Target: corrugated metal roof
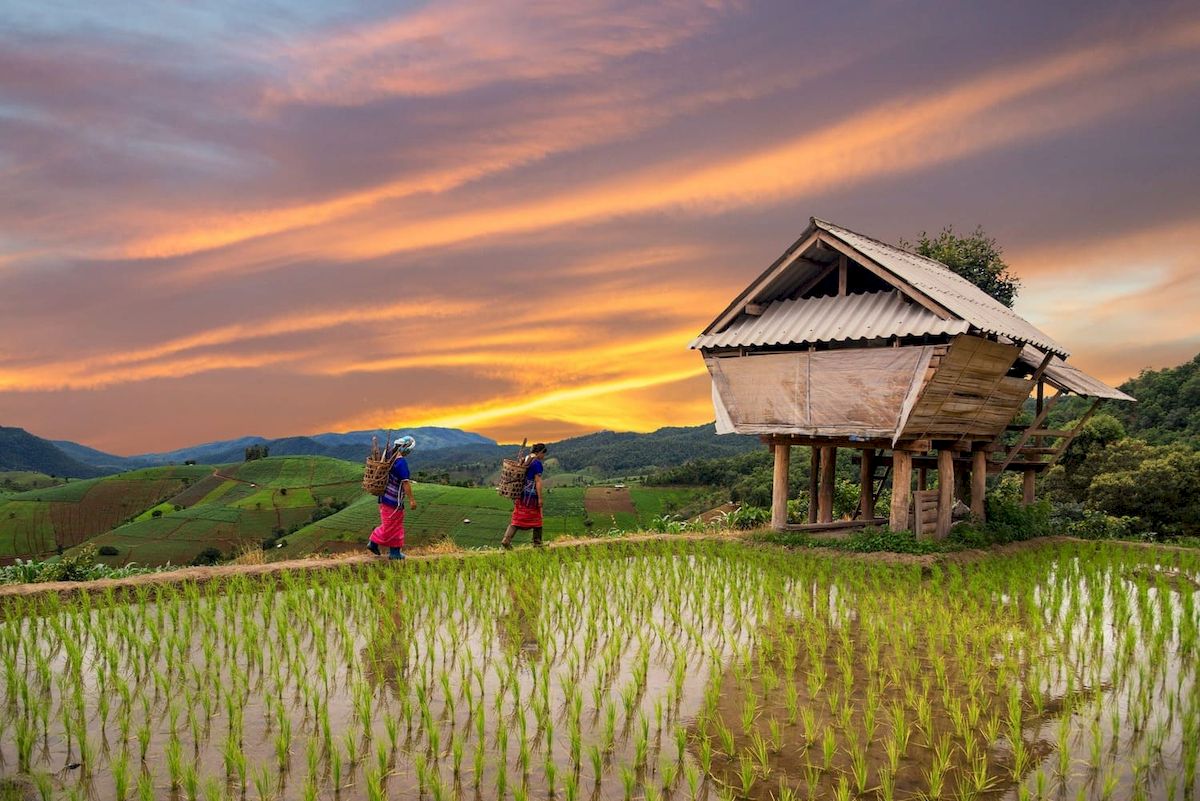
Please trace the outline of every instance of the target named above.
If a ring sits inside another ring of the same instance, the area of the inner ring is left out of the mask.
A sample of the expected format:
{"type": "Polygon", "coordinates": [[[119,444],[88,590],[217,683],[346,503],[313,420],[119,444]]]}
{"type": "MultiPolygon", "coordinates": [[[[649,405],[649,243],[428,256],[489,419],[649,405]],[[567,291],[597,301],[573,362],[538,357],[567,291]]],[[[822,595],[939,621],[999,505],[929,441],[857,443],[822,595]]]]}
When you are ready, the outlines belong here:
{"type": "Polygon", "coordinates": [[[722,332],[698,336],[691,344],[690,348],[761,346],[841,341],[933,334],[961,334],[970,328],[966,321],[954,319],[944,320],[920,305],[906,301],[899,291],[781,300],[769,303],[761,316],[743,315],[722,332]]]}
{"type": "Polygon", "coordinates": [[[1068,351],[1043,332],[964,278],[958,275],[937,261],[923,257],[813,217],[812,224],[827,232],[895,274],[937,303],[982,331],[1009,337],[1022,343],[1029,343],[1064,357],[1070,355],[1068,351]]]}
{"type": "MultiPolygon", "coordinates": [[[[1055,355],[1045,370],[1044,377],[1051,384],[1084,397],[1100,398],[1136,402],[1135,398],[1119,390],[1067,363],[1055,355]]],[[[1019,357],[1020,361],[1035,369],[1041,364],[1045,356],[1027,345],[1019,357]]]]}

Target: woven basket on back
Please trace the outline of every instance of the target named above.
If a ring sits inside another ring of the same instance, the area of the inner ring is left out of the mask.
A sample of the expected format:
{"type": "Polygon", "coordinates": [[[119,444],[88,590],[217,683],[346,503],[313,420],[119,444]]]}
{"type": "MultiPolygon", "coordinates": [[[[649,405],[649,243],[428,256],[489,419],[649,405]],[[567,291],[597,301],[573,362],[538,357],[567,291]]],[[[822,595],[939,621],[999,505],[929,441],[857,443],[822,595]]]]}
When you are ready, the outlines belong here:
{"type": "MultiPolygon", "coordinates": [[[[399,448],[391,449],[390,456],[388,445],[381,451],[376,437],[372,437],[372,453],[366,458],[362,486],[364,491],[369,494],[378,496],[383,495],[386,490],[389,474],[391,469],[399,455],[399,448]]],[[[390,443],[390,431],[387,438],[390,443]]]]}
{"type": "Polygon", "coordinates": [[[527,467],[524,456],[525,446],[528,439],[524,439],[515,459],[503,459],[501,473],[497,489],[499,494],[514,500],[518,499],[523,492],[527,467]]]}

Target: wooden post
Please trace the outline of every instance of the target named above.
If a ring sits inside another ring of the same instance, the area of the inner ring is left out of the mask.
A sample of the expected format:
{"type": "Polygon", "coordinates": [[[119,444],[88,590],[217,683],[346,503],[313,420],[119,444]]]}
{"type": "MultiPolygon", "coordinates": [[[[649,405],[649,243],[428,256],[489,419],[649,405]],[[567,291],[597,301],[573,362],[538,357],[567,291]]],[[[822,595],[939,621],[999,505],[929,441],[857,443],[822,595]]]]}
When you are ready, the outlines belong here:
{"type": "Polygon", "coordinates": [[[819,491],[820,451],[814,444],[810,448],[810,467],[809,490],[808,523],[816,523],[818,519],[818,497],[819,491]]]}
{"type": "Polygon", "coordinates": [[[981,447],[977,447],[972,454],[971,483],[971,513],[980,522],[984,522],[986,518],[986,488],[987,452],[981,447]]]}
{"type": "Polygon", "coordinates": [[[859,513],[861,520],[870,521],[874,518],[874,505],[873,488],[874,468],[873,459],[874,449],[864,449],[862,452],[860,468],[860,508],[859,513]]]}
{"type": "Polygon", "coordinates": [[[917,490],[924,491],[928,489],[928,469],[924,466],[920,466],[918,469],[917,490]]]}
{"type": "Polygon", "coordinates": [[[833,522],[833,508],[836,456],[836,448],[831,446],[821,446],[821,476],[819,492],[818,522],[823,523],[833,522]]]}
{"type": "Polygon", "coordinates": [[[944,539],[948,534],[951,526],[952,518],[951,512],[954,500],[954,474],[953,451],[947,448],[940,448],[938,452],[938,480],[939,488],[936,539],[944,539]]]}
{"type": "Polygon", "coordinates": [[[772,528],[778,531],[785,530],[787,525],[788,478],[790,458],[790,445],[777,442],[774,446],[774,469],[772,495],[772,528]]]}
{"type": "Polygon", "coordinates": [[[1023,504],[1027,506],[1035,502],[1035,485],[1036,471],[1032,468],[1025,468],[1023,475],[1023,496],[1022,500],[1023,504]]]}
{"type": "Polygon", "coordinates": [[[909,512],[912,501],[911,492],[911,480],[912,458],[911,453],[894,449],[893,454],[892,479],[892,494],[889,526],[892,531],[910,530],[909,519],[909,512]]]}
{"type": "Polygon", "coordinates": [[[848,264],[846,255],[842,253],[839,257],[838,268],[838,295],[844,297],[847,293],[848,264]]]}

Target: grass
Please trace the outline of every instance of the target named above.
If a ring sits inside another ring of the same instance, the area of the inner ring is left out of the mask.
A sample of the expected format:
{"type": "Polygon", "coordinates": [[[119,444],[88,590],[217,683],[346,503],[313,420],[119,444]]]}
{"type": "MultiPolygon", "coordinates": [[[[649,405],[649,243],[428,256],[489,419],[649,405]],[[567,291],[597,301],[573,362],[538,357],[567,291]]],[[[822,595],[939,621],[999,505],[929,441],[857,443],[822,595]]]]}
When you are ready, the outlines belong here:
{"type": "Polygon", "coordinates": [[[1028,799],[1191,798],[1200,788],[1200,614],[1195,593],[1169,581],[1174,575],[1200,579],[1200,553],[1102,543],[1054,543],[965,563],[923,567],[828,559],[805,550],[781,551],[731,541],[612,541],[602,545],[401,563],[344,564],[314,573],[234,577],[104,594],[15,598],[0,607],[0,766],[38,776],[54,772],[64,785],[53,797],[114,797],[115,784],[154,797],[177,783],[180,797],[244,798],[580,798],[821,798],[1028,799]]]}

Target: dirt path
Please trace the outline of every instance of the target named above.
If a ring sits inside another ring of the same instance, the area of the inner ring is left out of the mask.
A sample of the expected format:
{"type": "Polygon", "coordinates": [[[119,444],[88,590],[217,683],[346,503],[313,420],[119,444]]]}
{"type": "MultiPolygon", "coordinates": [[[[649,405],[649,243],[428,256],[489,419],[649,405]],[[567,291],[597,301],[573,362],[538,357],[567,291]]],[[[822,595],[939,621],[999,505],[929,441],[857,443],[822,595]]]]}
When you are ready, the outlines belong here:
{"type": "MultiPolygon", "coordinates": [[[[288,571],[312,572],[368,563],[389,564],[387,560],[367,554],[354,553],[328,557],[314,557],[252,565],[225,565],[206,567],[192,567],[119,579],[101,579],[84,582],[47,582],[28,584],[0,585],[0,605],[7,599],[56,593],[66,597],[81,592],[102,593],[107,590],[171,584],[191,581],[204,582],[235,575],[262,576],[288,571]]],[[[1008,555],[1061,543],[1098,544],[1094,541],[1062,536],[1050,536],[984,549],[969,549],[955,552],[918,555],[885,552],[863,553],[821,548],[788,549],[782,546],[760,543],[754,546],[817,555],[833,559],[846,559],[882,564],[901,564],[928,567],[942,563],[968,564],[988,557],[1008,555]]],[[[670,534],[649,533],[614,537],[559,538],[547,544],[549,548],[574,548],[661,540],[680,541],[742,541],[758,532],[746,531],[670,534]]],[[[429,552],[411,551],[406,560],[465,559],[495,557],[501,552],[493,550],[441,552],[435,548],[429,552]]],[[[1148,543],[1103,541],[1135,547],[1177,549],[1148,543]]],[[[393,564],[402,570],[403,562],[393,564]]]]}

